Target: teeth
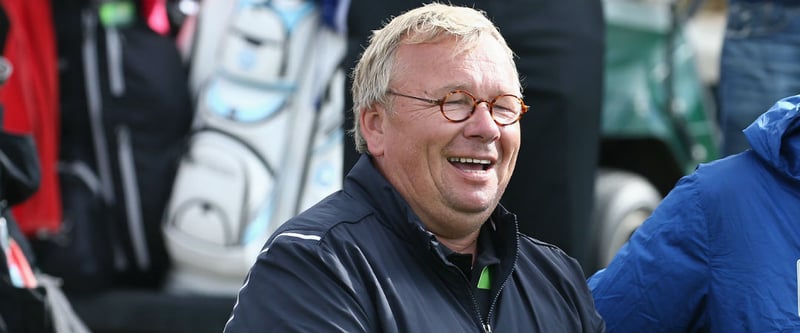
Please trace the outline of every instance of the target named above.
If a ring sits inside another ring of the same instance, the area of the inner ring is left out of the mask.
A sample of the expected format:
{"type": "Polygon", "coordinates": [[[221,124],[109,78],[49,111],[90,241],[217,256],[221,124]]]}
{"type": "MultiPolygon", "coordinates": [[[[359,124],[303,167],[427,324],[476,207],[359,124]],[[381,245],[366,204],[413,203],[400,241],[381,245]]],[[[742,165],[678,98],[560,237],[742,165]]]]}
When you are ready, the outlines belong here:
{"type": "Polygon", "coordinates": [[[451,162],[466,163],[472,163],[486,165],[490,164],[489,160],[476,159],[463,157],[451,157],[447,159],[451,162]]]}

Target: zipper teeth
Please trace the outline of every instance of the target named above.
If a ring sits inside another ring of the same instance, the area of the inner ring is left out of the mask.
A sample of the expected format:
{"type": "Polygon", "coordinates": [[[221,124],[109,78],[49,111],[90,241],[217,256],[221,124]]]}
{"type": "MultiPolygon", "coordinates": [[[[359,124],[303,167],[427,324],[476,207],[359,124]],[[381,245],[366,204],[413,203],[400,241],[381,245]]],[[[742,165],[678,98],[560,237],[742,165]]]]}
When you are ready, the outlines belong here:
{"type": "MultiPolygon", "coordinates": [[[[469,280],[460,269],[451,264],[447,264],[452,270],[456,270],[465,282],[467,286],[466,290],[469,294],[472,300],[474,312],[481,326],[485,333],[490,333],[492,332],[490,324],[500,294],[504,288],[509,278],[514,272],[519,255],[519,250],[515,251],[513,260],[511,264],[511,269],[504,277],[499,287],[497,292],[492,299],[488,311],[486,320],[485,322],[481,316],[477,300],[469,280]]],[[[519,236],[517,233],[516,238],[517,245],[519,243],[519,236]]]]}
{"type": "MultiPolygon", "coordinates": [[[[515,269],[519,254],[519,249],[515,253],[514,258],[512,262],[511,269],[505,276],[490,304],[489,309],[487,315],[487,321],[484,328],[487,333],[491,333],[491,328],[489,324],[493,316],[497,301],[509,278],[513,273],[515,269]]],[[[517,234],[517,244],[519,244],[519,237],[517,234]]]]}
{"type": "Polygon", "coordinates": [[[480,326],[484,331],[488,333],[489,331],[485,329],[490,326],[481,318],[480,309],[475,295],[473,291],[472,292],[472,287],[470,281],[460,269],[449,263],[447,265],[451,268],[449,269],[456,271],[458,275],[460,275],[463,280],[467,286],[466,290],[469,294],[472,301],[473,308],[475,316],[480,324],[480,326]]]}
{"type": "Polygon", "coordinates": [[[467,290],[470,296],[475,314],[485,333],[490,333],[492,332],[490,323],[493,316],[497,301],[509,278],[513,272],[519,255],[518,252],[515,253],[510,272],[506,274],[501,283],[496,294],[493,297],[488,310],[486,321],[481,317],[479,305],[469,280],[457,267],[451,267],[451,269],[456,270],[465,282],[467,286],[466,290],[467,290]]]}
{"type": "MultiPolygon", "coordinates": [[[[513,271],[513,267],[512,265],[512,270],[504,279],[497,292],[492,299],[489,308],[487,315],[487,323],[492,321],[491,320],[492,316],[494,312],[495,307],[500,294],[504,288],[509,276],[510,276],[513,271]]],[[[514,261],[515,263],[516,261],[516,256],[514,261]]]]}

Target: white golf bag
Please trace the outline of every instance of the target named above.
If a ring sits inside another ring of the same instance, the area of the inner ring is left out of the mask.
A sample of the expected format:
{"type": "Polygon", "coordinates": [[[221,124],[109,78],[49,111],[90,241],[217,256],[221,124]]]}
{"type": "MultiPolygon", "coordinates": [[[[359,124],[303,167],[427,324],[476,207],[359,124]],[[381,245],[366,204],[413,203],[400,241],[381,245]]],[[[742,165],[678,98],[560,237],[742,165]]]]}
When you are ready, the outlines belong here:
{"type": "Polygon", "coordinates": [[[212,0],[206,8],[217,12],[201,11],[194,44],[192,70],[193,86],[198,88],[194,130],[180,164],[163,225],[166,246],[173,263],[167,286],[169,290],[228,295],[234,295],[267,238],[283,222],[329,194],[341,188],[345,75],[339,65],[346,48],[346,37],[322,22],[320,9],[316,1],[251,1],[225,6],[221,1],[214,8],[212,0]],[[204,18],[222,13],[229,18],[225,24],[208,22],[213,27],[203,31],[204,18]]]}

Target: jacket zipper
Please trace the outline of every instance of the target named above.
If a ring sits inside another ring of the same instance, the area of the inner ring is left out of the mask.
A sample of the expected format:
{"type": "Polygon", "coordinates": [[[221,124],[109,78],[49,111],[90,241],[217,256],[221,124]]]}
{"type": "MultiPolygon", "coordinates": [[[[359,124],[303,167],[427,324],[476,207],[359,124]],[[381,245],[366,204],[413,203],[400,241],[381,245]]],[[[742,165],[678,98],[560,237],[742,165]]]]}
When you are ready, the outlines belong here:
{"type": "MultiPolygon", "coordinates": [[[[475,315],[479,322],[481,327],[485,333],[492,333],[491,325],[487,322],[481,317],[477,299],[471,288],[472,288],[470,281],[459,268],[453,266],[449,263],[450,269],[456,271],[458,275],[460,275],[467,286],[466,290],[469,294],[471,299],[475,315]]],[[[488,317],[486,319],[490,318],[491,312],[495,302],[497,298],[497,295],[491,304],[488,317]]],[[[505,279],[503,283],[505,285],[505,279]]]]}
{"type": "MultiPolygon", "coordinates": [[[[510,276],[513,272],[518,258],[518,251],[514,257],[512,267],[510,273],[506,274],[496,293],[493,298],[488,311],[486,321],[484,324],[484,329],[485,333],[492,333],[490,324],[492,316],[494,312],[495,307],[500,294],[504,288],[510,276]]],[[[475,301],[473,295],[473,299],[477,306],[477,301],[475,301]]]]}
{"type": "MultiPolygon", "coordinates": [[[[518,250],[515,252],[510,271],[506,274],[496,293],[492,299],[487,315],[486,320],[482,318],[476,297],[471,288],[470,280],[460,269],[449,263],[445,264],[452,270],[455,270],[462,278],[465,282],[467,286],[466,290],[467,290],[472,300],[474,312],[482,328],[485,333],[492,333],[492,329],[490,324],[493,313],[500,294],[504,288],[511,274],[513,273],[519,255],[518,250]]],[[[519,243],[518,235],[517,237],[517,243],[519,243]]]]}

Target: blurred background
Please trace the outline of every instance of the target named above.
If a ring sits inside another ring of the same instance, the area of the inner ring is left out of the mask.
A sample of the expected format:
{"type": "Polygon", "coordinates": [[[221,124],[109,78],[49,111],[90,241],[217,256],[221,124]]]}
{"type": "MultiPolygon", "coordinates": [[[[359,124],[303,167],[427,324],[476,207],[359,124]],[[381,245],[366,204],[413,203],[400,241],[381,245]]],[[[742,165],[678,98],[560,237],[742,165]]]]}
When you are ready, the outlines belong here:
{"type": "MultiPolygon", "coordinates": [[[[369,35],[391,16],[424,3],[419,1],[203,0],[0,0],[3,11],[0,67],[3,141],[0,197],[4,221],[0,226],[6,257],[3,288],[8,295],[0,303],[0,328],[24,327],[31,332],[50,332],[58,325],[46,322],[52,295],[64,292],[67,302],[55,316],[72,313],[93,332],[136,333],[221,332],[244,278],[265,240],[279,224],[341,187],[342,179],[356,158],[352,142],[348,76],[369,35]],[[50,276],[59,283],[43,287],[50,276]],[[12,251],[26,260],[9,259],[12,251]]],[[[555,2],[539,1],[454,1],[486,10],[517,53],[530,111],[523,120],[523,148],[515,175],[502,203],[519,216],[522,232],[559,246],[580,261],[587,276],[604,266],[679,179],[703,162],[721,157],[717,89],[728,5],[724,0],[575,0],[555,2]]]]}

